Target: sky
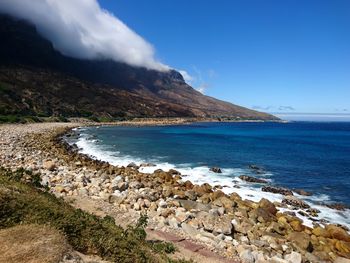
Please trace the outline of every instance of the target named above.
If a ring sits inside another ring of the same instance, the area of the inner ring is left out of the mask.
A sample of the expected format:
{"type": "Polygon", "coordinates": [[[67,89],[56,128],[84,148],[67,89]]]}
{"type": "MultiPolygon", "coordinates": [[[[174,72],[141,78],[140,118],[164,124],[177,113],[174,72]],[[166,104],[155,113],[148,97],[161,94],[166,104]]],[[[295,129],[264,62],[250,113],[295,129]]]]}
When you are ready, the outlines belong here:
{"type": "Polygon", "coordinates": [[[51,41],[56,49],[65,55],[87,59],[109,59],[154,70],[166,71],[172,68],[178,70],[189,84],[204,94],[260,111],[298,116],[302,113],[324,114],[328,116],[345,115],[350,118],[350,0],[189,0],[164,1],[158,0],[37,0],[33,1],[13,0],[0,0],[0,11],[31,21],[42,35],[51,41]]]}
{"type": "Polygon", "coordinates": [[[269,112],[302,113],[319,113],[350,114],[350,0],[286,0],[282,1],[278,0],[190,0],[165,1],[153,0],[99,0],[101,7],[112,13],[151,44],[154,48],[156,58],[163,63],[179,70],[185,70],[192,78],[190,82],[192,86],[208,95],[247,107],[269,112]]]}

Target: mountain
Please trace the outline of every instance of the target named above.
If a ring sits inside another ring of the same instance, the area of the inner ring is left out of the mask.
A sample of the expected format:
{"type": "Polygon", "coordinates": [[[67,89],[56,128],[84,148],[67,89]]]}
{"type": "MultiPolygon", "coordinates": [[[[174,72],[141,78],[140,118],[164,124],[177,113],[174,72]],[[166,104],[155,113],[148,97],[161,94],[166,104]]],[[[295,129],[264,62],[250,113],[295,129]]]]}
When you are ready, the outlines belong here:
{"type": "Polygon", "coordinates": [[[213,98],[202,94],[186,84],[181,74],[174,70],[162,72],[139,67],[135,67],[109,60],[85,60],[68,57],[55,50],[52,44],[38,33],[35,26],[23,20],[19,20],[6,15],[0,15],[0,115],[14,114],[40,116],[62,116],[71,117],[75,116],[96,117],[170,117],[174,116],[187,117],[227,117],[241,119],[273,120],[278,118],[271,115],[255,111],[213,98]]]}

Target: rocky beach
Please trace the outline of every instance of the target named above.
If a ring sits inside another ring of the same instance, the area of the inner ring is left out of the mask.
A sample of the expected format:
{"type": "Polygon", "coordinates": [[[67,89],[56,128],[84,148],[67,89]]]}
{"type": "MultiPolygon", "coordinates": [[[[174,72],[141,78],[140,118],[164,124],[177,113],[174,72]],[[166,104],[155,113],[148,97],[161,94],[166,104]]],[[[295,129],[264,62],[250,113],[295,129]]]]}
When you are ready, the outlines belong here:
{"type": "MultiPolygon", "coordinates": [[[[40,174],[42,184],[49,187],[50,192],[81,209],[100,216],[108,215],[114,218],[117,224],[125,227],[130,223],[136,223],[141,214],[147,214],[149,221],[147,232],[149,238],[171,241],[178,247],[178,254],[199,262],[279,262],[283,263],[314,262],[350,262],[350,236],[347,227],[326,222],[318,221],[311,226],[306,226],[293,210],[297,210],[305,217],[317,217],[319,211],[295,196],[291,190],[268,185],[263,187],[263,191],[281,194],[285,196],[282,202],[272,202],[264,198],[257,202],[243,199],[236,193],[226,194],[222,191],[222,186],[213,186],[208,184],[196,185],[186,179],[176,170],[163,171],[158,169],[152,173],[141,173],[138,168],[153,165],[149,163],[131,164],[126,167],[119,167],[93,159],[89,156],[79,153],[78,148],[68,144],[65,139],[74,136],[73,128],[95,124],[87,123],[40,123],[32,124],[0,125],[0,166],[14,170],[23,168],[35,174],[40,174]]],[[[143,122],[123,123],[127,125],[179,124],[181,119],[174,122],[143,122]]],[[[257,178],[244,176],[240,180],[257,183],[266,183],[257,178]]],[[[220,172],[220,167],[212,167],[216,172],[220,172]]],[[[298,193],[308,195],[304,190],[298,193]]]]}

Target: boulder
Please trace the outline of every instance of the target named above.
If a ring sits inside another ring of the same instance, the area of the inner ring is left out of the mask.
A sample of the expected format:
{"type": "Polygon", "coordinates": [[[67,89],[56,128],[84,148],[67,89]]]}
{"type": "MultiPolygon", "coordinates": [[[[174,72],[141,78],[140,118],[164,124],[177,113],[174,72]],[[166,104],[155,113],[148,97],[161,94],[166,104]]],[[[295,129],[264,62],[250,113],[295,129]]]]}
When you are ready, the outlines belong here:
{"type": "Polygon", "coordinates": [[[174,175],[180,175],[182,174],[178,171],[174,169],[170,169],[168,172],[169,174],[174,175]]]}
{"type": "Polygon", "coordinates": [[[277,211],[277,210],[274,204],[267,199],[263,198],[259,201],[259,207],[263,208],[269,212],[270,214],[275,215],[276,215],[277,211]]]}
{"type": "Polygon", "coordinates": [[[301,263],[302,261],[302,257],[300,253],[292,251],[290,254],[285,255],[284,259],[288,261],[290,263],[301,263]]]}
{"type": "Polygon", "coordinates": [[[132,188],[139,189],[144,187],[144,184],[138,181],[132,181],[134,182],[130,182],[129,187],[132,188]]]}
{"type": "Polygon", "coordinates": [[[196,228],[191,225],[184,222],[184,223],[181,224],[181,228],[182,228],[184,232],[193,237],[199,234],[199,232],[196,228]]]}
{"type": "Polygon", "coordinates": [[[185,193],[184,193],[186,197],[190,200],[195,201],[197,199],[197,195],[195,191],[191,190],[187,190],[189,191],[185,191],[185,193]]]}
{"type": "Polygon", "coordinates": [[[129,168],[137,169],[140,167],[133,162],[130,163],[126,166],[129,168]]]}
{"type": "Polygon", "coordinates": [[[192,210],[204,211],[207,212],[212,208],[211,205],[199,203],[199,202],[188,200],[176,200],[181,204],[179,205],[189,211],[192,210]]]}
{"type": "Polygon", "coordinates": [[[326,204],[327,207],[331,208],[336,210],[343,211],[349,208],[349,207],[344,204],[340,203],[334,203],[330,204],[326,204]]]}
{"type": "Polygon", "coordinates": [[[252,164],[252,165],[247,166],[256,173],[259,174],[265,173],[264,172],[264,168],[260,167],[256,165],[252,164]]]}
{"type": "Polygon", "coordinates": [[[318,216],[318,215],[321,211],[317,209],[313,208],[310,208],[305,211],[311,216],[316,217],[318,216]]]}
{"type": "Polygon", "coordinates": [[[300,248],[303,250],[308,250],[306,251],[311,252],[313,251],[313,247],[312,245],[310,236],[306,233],[302,232],[291,232],[287,237],[288,241],[289,241],[295,244],[300,248]]]}
{"type": "Polygon", "coordinates": [[[231,219],[228,215],[220,216],[216,216],[207,212],[202,211],[198,213],[196,218],[197,218],[199,222],[203,225],[205,230],[211,232],[221,233],[225,235],[230,235],[232,232],[232,226],[231,219]]]}
{"type": "Polygon", "coordinates": [[[141,162],[140,167],[155,167],[156,165],[152,163],[142,163],[141,162]]]}
{"type": "Polygon", "coordinates": [[[112,203],[120,205],[118,204],[120,204],[126,199],[125,196],[118,194],[113,194],[109,196],[109,202],[112,203]]]}
{"type": "Polygon", "coordinates": [[[210,194],[210,199],[211,201],[215,201],[217,199],[221,197],[226,196],[226,194],[220,190],[216,190],[216,191],[210,194]]]}
{"type": "Polygon", "coordinates": [[[173,187],[165,185],[164,187],[163,185],[162,193],[165,198],[170,197],[174,195],[173,191],[173,187]]]}
{"type": "Polygon", "coordinates": [[[203,184],[199,186],[200,185],[195,185],[192,190],[196,192],[199,196],[201,196],[207,193],[211,193],[213,192],[212,189],[211,185],[207,184],[209,183],[205,183],[203,184]]]}
{"type": "Polygon", "coordinates": [[[295,231],[299,232],[304,231],[305,227],[300,220],[294,220],[289,223],[290,225],[293,229],[295,231]]]}
{"type": "Polygon", "coordinates": [[[160,200],[158,204],[158,206],[162,208],[166,208],[167,206],[167,202],[163,201],[165,200],[160,200]]]}
{"type": "Polygon", "coordinates": [[[179,227],[179,223],[176,218],[173,217],[169,219],[168,222],[169,226],[174,229],[177,229],[179,227]]]}
{"type": "Polygon", "coordinates": [[[56,166],[55,162],[51,161],[53,160],[47,160],[49,161],[44,161],[43,164],[43,168],[50,171],[54,171],[55,170],[57,166],[56,166]]]}
{"type": "Polygon", "coordinates": [[[344,255],[348,255],[350,258],[350,242],[347,242],[338,240],[337,242],[336,240],[335,247],[338,251],[344,255]]]}
{"type": "Polygon", "coordinates": [[[295,192],[300,195],[307,196],[312,196],[312,193],[306,191],[302,189],[294,189],[294,193],[295,192]]]}
{"type": "Polygon", "coordinates": [[[249,218],[253,220],[254,222],[258,222],[263,223],[270,222],[276,220],[275,216],[273,215],[263,208],[259,207],[259,208],[254,209],[249,212],[249,218]]]}
{"type": "Polygon", "coordinates": [[[115,190],[124,191],[127,189],[128,189],[129,184],[127,183],[129,182],[122,182],[122,181],[118,183],[117,186],[116,186],[112,188],[115,192],[115,190]]]}
{"type": "Polygon", "coordinates": [[[209,170],[215,173],[222,173],[222,170],[218,167],[211,167],[209,170]]]}
{"type": "Polygon", "coordinates": [[[291,206],[304,209],[309,208],[311,207],[307,204],[307,203],[302,200],[297,198],[298,197],[292,196],[286,196],[282,201],[283,204],[291,205],[291,206]]]}
{"type": "Polygon", "coordinates": [[[265,186],[260,189],[264,192],[269,192],[273,193],[280,194],[288,196],[289,195],[293,195],[293,192],[290,190],[285,188],[279,187],[269,186],[265,186]]]}
{"type": "Polygon", "coordinates": [[[242,175],[238,177],[240,178],[240,179],[247,182],[256,183],[264,184],[265,183],[269,183],[266,180],[250,176],[246,175],[242,175]]]}
{"type": "Polygon", "coordinates": [[[254,257],[251,250],[247,249],[242,250],[239,254],[239,256],[242,262],[245,263],[254,263],[255,261],[254,257]]]}
{"type": "Polygon", "coordinates": [[[342,257],[337,257],[334,262],[335,263],[350,263],[350,259],[349,259],[342,257]]]}
{"type": "Polygon", "coordinates": [[[327,231],[323,228],[319,226],[315,227],[312,231],[312,234],[316,235],[314,236],[323,237],[327,237],[327,231]]]}
{"type": "Polygon", "coordinates": [[[221,196],[212,202],[213,205],[220,207],[222,207],[230,211],[232,211],[235,206],[237,205],[235,201],[233,201],[227,197],[225,196],[221,196]]]}
{"type": "Polygon", "coordinates": [[[191,181],[187,180],[188,181],[185,181],[183,185],[184,185],[184,187],[188,190],[193,189],[194,186],[191,181]]]}
{"type": "Polygon", "coordinates": [[[330,224],[325,227],[327,237],[344,241],[349,242],[350,242],[350,236],[347,231],[346,231],[342,228],[333,224],[330,224]]]}
{"type": "Polygon", "coordinates": [[[186,221],[191,215],[187,212],[187,213],[183,211],[176,210],[175,215],[175,216],[177,220],[177,221],[181,223],[186,221]]]}
{"type": "Polygon", "coordinates": [[[253,224],[248,220],[249,219],[243,218],[241,222],[241,220],[234,218],[231,222],[234,228],[234,231],[239,233],[246,234],[253,228],[253,224]]]}

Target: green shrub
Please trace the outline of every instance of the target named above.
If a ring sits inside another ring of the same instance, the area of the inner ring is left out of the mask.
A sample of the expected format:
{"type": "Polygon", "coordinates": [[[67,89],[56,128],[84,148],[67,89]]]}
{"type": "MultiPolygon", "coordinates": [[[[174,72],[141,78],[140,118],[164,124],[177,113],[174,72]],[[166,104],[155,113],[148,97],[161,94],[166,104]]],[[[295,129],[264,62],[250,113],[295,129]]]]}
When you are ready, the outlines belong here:
{"type": "Polygon", "coordinates": [[[17,123],[21,120],[18,116],[14,115],[0,115],[0,123],[17,123]]]}

